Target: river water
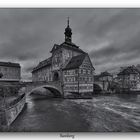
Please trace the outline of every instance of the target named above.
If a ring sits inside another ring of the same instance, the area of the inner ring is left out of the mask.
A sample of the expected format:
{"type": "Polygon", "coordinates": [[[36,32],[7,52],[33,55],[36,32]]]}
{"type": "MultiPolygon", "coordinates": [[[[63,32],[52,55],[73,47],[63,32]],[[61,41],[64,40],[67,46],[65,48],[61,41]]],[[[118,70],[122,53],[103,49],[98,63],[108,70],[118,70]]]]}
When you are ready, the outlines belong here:
{"type": "Polygon", "coordinates": [[[51,99],[42,99],[34,100],[28,97],[27,100],[27,105],[23,111],[13,123],[10,127],[9,131],[29,131],[37,132],[35,131],[56,132],[111,132],[129,132],[134,131],[132,132],[140,131],[140,95],[127,95],[123,94],[121,95],[97,95],[93,97],[93,99],[57,99],[59,98],[51,99]]]}

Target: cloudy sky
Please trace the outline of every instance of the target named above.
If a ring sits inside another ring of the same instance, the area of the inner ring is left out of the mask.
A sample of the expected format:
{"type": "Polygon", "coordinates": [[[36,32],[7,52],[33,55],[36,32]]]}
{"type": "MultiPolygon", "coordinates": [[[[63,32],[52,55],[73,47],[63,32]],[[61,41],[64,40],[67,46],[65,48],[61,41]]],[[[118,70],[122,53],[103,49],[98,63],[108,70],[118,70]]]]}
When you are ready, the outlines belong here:
{"type": "Polygon", "coordinates": [[[70,25],[72,29],[73,34],[72,38],[74,43],[81,47],[80,48],[89,53],[91,59],[96,70],[96,73],[106,70],[113,72],[123,66],[140,64],[140,9],[0,9],[0,61],[6,61],[17,62],[21,64],[22,68],[22,78],[27,79],[31,77],[31,72],[32,68],[36,66],[39,62],[51,56],[50,51],[54,44],[61,44],[64,40],[64,30],[66,26],[67,22],[67,17],[70,16],[70,25]]]}

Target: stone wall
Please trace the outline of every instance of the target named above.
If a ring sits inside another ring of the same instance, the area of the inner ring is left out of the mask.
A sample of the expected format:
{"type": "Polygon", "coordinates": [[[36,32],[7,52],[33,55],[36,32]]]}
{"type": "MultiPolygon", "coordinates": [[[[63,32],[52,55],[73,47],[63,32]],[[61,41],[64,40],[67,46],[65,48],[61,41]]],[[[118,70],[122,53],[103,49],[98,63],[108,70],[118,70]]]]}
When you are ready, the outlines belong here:
{"type": "Polygon", "coordinates": [[[18,102],[11,106],[6,108],[6,109],[1,110],[0,119],[0,125],[7,126],[9,126],[17,117],[21,112],[26,102],[26,98],[25,94],[23,95],[22,95],[20,100],[18,102]]]}

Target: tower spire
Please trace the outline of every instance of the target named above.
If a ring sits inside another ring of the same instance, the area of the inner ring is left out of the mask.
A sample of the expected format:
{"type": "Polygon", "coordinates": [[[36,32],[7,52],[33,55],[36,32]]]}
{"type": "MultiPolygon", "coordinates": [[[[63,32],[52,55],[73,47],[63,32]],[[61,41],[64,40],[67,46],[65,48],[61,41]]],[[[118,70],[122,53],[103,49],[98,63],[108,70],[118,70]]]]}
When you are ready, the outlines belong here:
{"type": "Polygon", "coordinates": [[[65,29],[65,34],[64,32],[65,36],[65,42],[70,42],[68,43],[72,42],[72,31],[70,27],[69,26],[69,16],[67,19],[67,27],[65,29]]]}
{"type": "Polygon", "coordinates": [[[67,23],[68,28],[69,26],[69,18],[68,16],[67,23]]]}

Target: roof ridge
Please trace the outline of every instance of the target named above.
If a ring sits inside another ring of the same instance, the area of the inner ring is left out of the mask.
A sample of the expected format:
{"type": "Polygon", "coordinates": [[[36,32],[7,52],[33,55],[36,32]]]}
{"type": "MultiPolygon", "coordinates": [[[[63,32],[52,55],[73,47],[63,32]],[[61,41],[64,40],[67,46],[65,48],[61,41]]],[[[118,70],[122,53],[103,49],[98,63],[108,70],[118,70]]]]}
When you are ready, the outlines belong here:
{"type": "Polygon", "coordinates": [[[64,70],[71,69],[78,68],[82,63],[85,58],[86,54],[78,54],[80,55],[73,56],[65,67],[65,68],[62,69],[64,70]]]}
{"type": "Polygon", "coordinates": [[[12,66],[15,67],[20,67],[20,64],[19,63],[7,62],[0,61],[0,65],[12,67],[12,66]]]}

